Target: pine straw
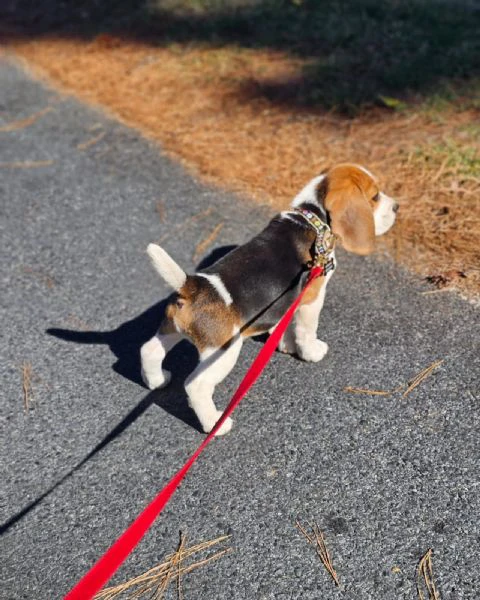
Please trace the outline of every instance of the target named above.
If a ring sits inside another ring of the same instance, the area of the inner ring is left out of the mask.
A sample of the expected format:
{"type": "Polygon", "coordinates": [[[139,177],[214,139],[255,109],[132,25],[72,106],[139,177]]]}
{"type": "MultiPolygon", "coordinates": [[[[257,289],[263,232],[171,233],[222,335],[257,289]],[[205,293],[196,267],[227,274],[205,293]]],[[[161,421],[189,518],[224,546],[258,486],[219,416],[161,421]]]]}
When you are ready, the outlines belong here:
{"type": "Polygon", "coordinates": [[[296,526],[310,544],[314,546],[316,552],[325,568],[331,576],[337,586],[340,585],[336,571],[335,571],[331,557],[325,543],[324,535],[320,530],[317,523],[315,521],[309,525],[311,529],[311,533],[308,532],[297,519],[296,526]]]}
{"type": "Polygon", "coordinates": [[[132,600],[142,598],[161,600],[172,581],[176,581],[177,595],[179,600],[183,597],[181,582],[181,577],[231,552],[232,548],[228,547],[193,563],[186,564],[194,555],[205,552],[229,539],[232,536],[226,535],[188,547],[186,545],[186,535],[180,533],[180,541],[177,549],[174,553],[167,555],[164,562],[136,577],[122,584],[106,588],[95,595],[94,600],[112,600],[117,599],[132,600]]]}
{"type": "Polygon", "coordinates": [[[158,200],[156,203],[156,211],[159,217],[161,223],[164,224],[166,219],[166,211],[165,202],[162,200],[158,200]]]}
{"type": "Polygon", "coordinates": [[[436,588],[433,577],[433,569],[431,557],[432,557],[432,549],[428,549],[424,556],[420,560],[417,570],[417,584],[418,600],[427,600],[422,590],[426,589],[428,594],[428,600],[440,600],[440,596],[438,591],[436,588]]]}
{"type": "Polygon", "coordinates": [[[410,393],[424,380],[439,366],[443,363],[443,360],[438,360],[433,363],[428,367],[423,370],[418,374],[410,381],[409,380],[408,386],[406,390],[403,395],[404,398],[410,393]]]}
{"type": "Polygon", "coordinates": [[[344,391],[357,394],[373,395],[382,396],[389,396],[395,393],[404,389],[404,384],[392,390],[375,390],[364,388],[357,388],[350,386],[344,387],[344,391]]]}
{"type": "Polygon", "coordinates": [[[30,411],[30,403],[32,396],[32,387],[31,383],[32,375],[32,367],[30,362],[24,362],[21,367],[22,375],[22,382],[23,398],[24,410],[27,415],[30,411]]]}
{"type": "Polygon", "coordinates": [[[36,278],[40,281],[50,289],[54,288],[56,284],[56,281],[53,276],[50,275],[46,272],[41,269],[35,269],[27,265],[23,265],[22,268],[23,273],[30,275],[36,278]]]}
{"type": "Polygon", "coordinates": [[[39,73],[86,100],[110,109],[119,118],[160,142],[166,150],[209,181],[249,195],[276,208],[284,207],[303,184],[328,165],[347,160],[363,163],[382,178],[384,190],[402,203],[397,225],[380,245],[380,251],[388,251],[396,259],[424,276],[435,275],[453,269],[464,272],[466,276],[451,284],[473,295],[480,293],[479,245],[480,229],[480,178],[465,170],[463,164],[441,151],[432,155],[431,149],[454,143],[478,153],[478,141],[471,129],[478,115],[474,110],[450,111],[436,119],[419,110],[416,114],[374,109],[354,119],[346,119],[338,115],[277,103],[262,96],[262,90],[274,83],[301,79],[303,62],[280,52],[233,47],[213,48],[175,45],[157,47],[104,34],[91,41],[48,38],[12,41],[9,46],[39,73]]]}
{"type": "Polygon", "coordinates": [[[222,222],[215,226],[213,230],[208,234],[208,236],[199,242],[196,247],[193,256],[193,260],[195,261],[202,256],[205,252],[214,242],[218,236],[219,233],[223,227],[224,223],[222,222]]]}
{"type": "MultiPolygon", "coordinates": [[[[178,236],[180,234],[187,230],[192,223],[203,219],[211,215],[213,211],[213,207],[209,207],[201,212],[193,215],[186,220],[179,223],[174,226],[169,228],[167,232],[160,237],[157,244],[161,244],[168,239],[174,234],[178,236]]],[[[158,211],[158,205],[157,207],[157,213],[158,211]]],[[[160,219],[161,217],[159,213],[160,219]]]]}
{"type": "Polygon", "coordinates": [[[17,169],[30,169],[41,168],[51,166],[55,162],[52,160],[44,160],[42,161],[20,161],[4,162],[0,162],[0,168],[17,169]]]}
{"type": "Polygon", "coordinates": [[[102,132],[97,135],[89,139],[84,142],[80,143],[76,146],[77,149],[81,151],[87,150],[87,149],[101,141],[105,136],[107,132],[102,132]]]}
{"type": "Polygon", "coordinates": [[[357,388],[349,386],[345,387],[344,391],[357,394],[375,395],[382,396],[389,396],[404,390],[403,397],[405,397],[409,394],[423,381],[430,376],[432,372],[444,362],[443,360],[438,360],[433,363],[424,369],[405,384],[403,384],[391,390],[376,390],[361,388],[357,388]]]}
{"type": "Polygon", "coordinates": [[[52,107],[47,107],[33,114],[26,118],[12,122],[6,125],[0,127],[0,132],[9,132],[18,130],[26,128],[34,123],[43,116],[52,110],[52,107]]]}

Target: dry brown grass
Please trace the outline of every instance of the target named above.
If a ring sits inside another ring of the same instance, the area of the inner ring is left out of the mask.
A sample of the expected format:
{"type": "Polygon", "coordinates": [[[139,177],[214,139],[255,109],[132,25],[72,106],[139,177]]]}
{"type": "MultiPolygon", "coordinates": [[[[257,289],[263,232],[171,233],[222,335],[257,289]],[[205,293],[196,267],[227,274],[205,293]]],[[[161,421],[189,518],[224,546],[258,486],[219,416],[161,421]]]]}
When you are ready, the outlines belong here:
{"type": "Polygon", "coordinates": [[[181,577],[231,552],[231,547],[224,548],[192,563],[191,558],[195,555],[204,554],[214,547],[227,541],[231,537],[227,535],[188,547],[186,535],[181,533],[179,544],[176,551],[165,558],[164,562],[136,577],[124,583],[104,589],[95,595],[94,600],[111,600],[118,599],[131,600],[143,598],[162,600],[171,582],[176,582],[177,596],[179,600],[183,598],[181,582],[181,577]]]}
{"type": "Polygon", "coordinates": [[[474,110],[452,111],[434,118],[425,111],[406,113],[376,109],[354,119],[276,104],[256,92],[270,82],[292,79],[301,75],[301,62],[279,52],[232,48],[208,48],[174,45],[164,48],[102,35],[90,42],[52,38],[12,42],[10,47],[39,73],[85,100],[108,108],[122,120],[161,142],[164,148],[206,179],[277,207],[284,207],[299,188],[315,174],[328,165],[345,160],[356,161],[366,165],[381,177],[386,191],[400,200],[401,208],[397,225],[380,245],[380,251],[388,251],[396,259],[424,276],[437,276],[454,269],[466,275],[449,284],[473,295],[480,291],[479,247],[480,227],[480,177],[470,170],[467,156],[457,150],[466,148],[473,154],[478,151],[478,115],[474,110]]]}

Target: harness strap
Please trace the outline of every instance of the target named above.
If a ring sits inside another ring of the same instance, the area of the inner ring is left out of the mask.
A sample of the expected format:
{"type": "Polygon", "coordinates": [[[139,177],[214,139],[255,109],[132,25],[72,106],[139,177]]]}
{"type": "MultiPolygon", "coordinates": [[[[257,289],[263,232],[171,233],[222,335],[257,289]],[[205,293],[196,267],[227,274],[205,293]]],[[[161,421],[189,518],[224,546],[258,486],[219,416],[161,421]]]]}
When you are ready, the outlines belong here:
{"type": "Polygon", "coordinates": [[[323,266],[324,270],[323,275],[327,275],[327,273],[335,269],[335,263],[333,257],[333,253],[336,237],[327,223],[321,220],[319,216],[313,212],[305,208],[299,207],[294,207],[294,212],[304,218],[308,223],[316,232],[315,249],[315,255],[313,258],[312,265],[318,265],[323,266]]]}

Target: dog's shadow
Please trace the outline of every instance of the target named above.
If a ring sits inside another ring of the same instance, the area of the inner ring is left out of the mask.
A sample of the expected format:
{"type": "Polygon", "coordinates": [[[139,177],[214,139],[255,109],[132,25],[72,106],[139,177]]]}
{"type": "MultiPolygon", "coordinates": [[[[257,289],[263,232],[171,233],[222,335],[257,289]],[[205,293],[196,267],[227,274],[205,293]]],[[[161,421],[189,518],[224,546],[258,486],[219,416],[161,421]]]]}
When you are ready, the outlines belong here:
{"type": "MultiPolygon", "coordinates": [[[[145,387],[140,375],[140,346],[154,335],[160,326],[168,300],[164,299],[152,306],[138,316],[122,324],[117,328],[111,331],[80,331],[52,328],[47,330],[48,334],[66,341],[81,344],[106,344],[117,359],[113,366],[114,371],[133,382],[145,387]]],[[[148,394],[149,404],[154,403],[176,418],[180,419],[197,430],[202,431],[193,411],[188,407],[187,399],[183,386],[185,379],[195,367],[198,361],[198,354],[194,346],[186,341],[182,341],[168,354],[164,362],[164,368],[173,372],[172,383],[164,389],[156,390],[148,394]]],[[[231,245],[220,247],[214,250],[199,263],[196,270],[206,268],[214,263],[236,247],[231,245]]]]}
{"type": "MultiPolygon", "coordinates": [[[[167,388],[149,392],[139,401],[130,410],[88,454],[45,491],[14,514],[0,525],[0,536],[25,517],[110,443],[120,435],[154,403],[158,406],[195,429],[202,431],[193,411],[188,407],[187,400],[183,385],[184,380],[197,364],[198,356],[196,349],[187,342],[181,342],[167,357],[164,363],[166,369],[174,371],[172,382],[167,388]]],[[[69,342],[84,344],[104,344],[108,346],[117,359],[113,367],[115,371],[128,379],[145,387],[140,376],[140,358],[139,353],[141,345],[155,334],[162,320],[167,301],[165,300],[154,305],[135,318],[124,323],[112,331],[77,331],[54,328],[46,330],[48,334],[69,342]]],[[[224,246],[213,251],[198,265],[197,270],[211,265],[237,246],[224,246]]]]}
{"type": "MultiPolygon", "coordinates": [[[[130,410],[88,454],[45,491],[14,514],[0,526],[0,536],[25,517],[108,445],[120,435],[146,411],[152,404],[156,404],[168,413],[201,432],[202,431],[194,413],[188,406],[186,394],[183,385],[185,379],[198,362],[198,354],[194,346],[186,342],[181,342],[168,355],[164,363],[166,369],[173,371],[172,383],[166,388],[149,392],[138,402],[130,410]]],[[[46,330],[48,334],[69,342],[84,344],[107,344],[117,360],[113,366],[115,371],[128,379],[145,387],[140,376],[140,346],[155,334],[162,320],[167,300],[157,303],[135,318],[128,321],[111,331],[78,331],[54,328],[46,330]]],[[[197,270],[211,265],[237,246],[224,246],[213,251],[197,266],[197,270]]]]}

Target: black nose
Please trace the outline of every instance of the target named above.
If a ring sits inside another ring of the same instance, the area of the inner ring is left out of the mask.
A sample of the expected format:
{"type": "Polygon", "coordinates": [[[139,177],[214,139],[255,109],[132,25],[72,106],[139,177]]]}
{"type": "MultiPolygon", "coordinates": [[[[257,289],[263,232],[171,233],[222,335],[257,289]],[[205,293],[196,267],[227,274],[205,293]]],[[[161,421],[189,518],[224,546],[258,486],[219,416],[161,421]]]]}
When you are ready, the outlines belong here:
{"type": "Polygon", "coordinates": [[[397,203],[395,203],[392,208],[393,212],[397,213],[399,209],[399,204],[397,203]]]}

